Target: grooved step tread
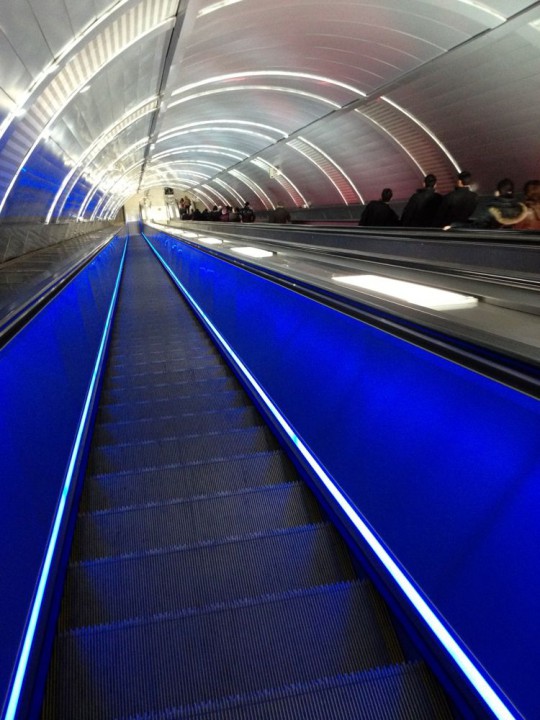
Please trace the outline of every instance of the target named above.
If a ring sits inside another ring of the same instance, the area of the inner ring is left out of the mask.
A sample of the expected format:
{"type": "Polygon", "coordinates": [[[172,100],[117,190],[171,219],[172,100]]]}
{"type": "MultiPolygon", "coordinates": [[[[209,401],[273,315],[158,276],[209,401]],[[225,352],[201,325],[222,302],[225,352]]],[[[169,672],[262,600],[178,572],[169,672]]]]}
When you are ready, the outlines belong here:
{"type": "Polygon", "coordinates": [[[163,384],[157,384],[128,388],[103,390],[100,401],[103,405],[130,402],[135,402],[167,398],[171,396],[180,397],[202,394],[207,395],[240,388],[238,381],[232,377],[221,377],[196,380],[185,380],[163,384]]]}
{"type": "Polygon", "coordinates": [[[144,617],[263,595],[354,579],[355,572],[343,541],[332,526],[326,523],[271,533],[230,538],[211,544],[202,544],[185,548],[145,554],[128,558],[87,563],[71,566],[68,572],[59,623],[60,631],[73,627],[113,623],[131,618],[144,617]]]}
{"type": "Polygon", "coordinates": [[[93,432],[93,441],[98,445],[104,445],[116,443],[123,444],[130,442],[147,441],[158,437],[162,440],[170,439],[184,435],[204,434],[260,426],[263,422],[259,414],[253,406],[228,409],[219,412],[211,411],[196,413],[177,414],[162,418],[144,419],[113,423],[99,423],[93,432]]]}
{"type": "Polygon", "coordinates": [[[192,396],[171,397],[153,401],[149,400],[137,403],[122,403],[99,407],[98,416],[98,422],[113,422],[164,416],[178,413],[183,414],[197,412],[203,412],[245,406],[249,401],[244,391],[225,391],[218,394],[211,394],[192,396]]]}
{"type": "Polygon", "coordinates": [[[430,671],[422,661],[387,666],[350,674],[321,678],[309,682],[268,689],[258,692],[205,702],[198,705],[169,708],[164,712],[146,712],[142,715],[121,718],[118,720],[192,720],[198,718],[205,720],[453,720],[453,715],[441,690],[430,671]]]}
{"type": "Polygon", "coordinates": [[[240,456],[278,448],[277,441],[266,426],[236,429],[205,435],[186,436],[170,439],[157,438],[144,442],[135,442],[124,445],[114,445],[98,446],[93,450],[88,470],[93,474],[103,474],[152,467],[157,468],[168,465],[181,465],[206,460],[240,456]]]}
{"type": "Polygon", "coordinates": [[[123,507],[127,504],[140,505],[184,499],[199,495],[209,495],[213,493],[232,492],[246,488],[263,487],[290,482],[296,479],[296,472],[292,464],[282,451],[276,450],[238,458],[232,458],[177,467],[142,470],[126,473],[96,476],[88,476],[84,485],[79,511],[105,510],[123,507]]]}
{"type": "Polygon", "coordinates": [[[226,377],[222,378],[193,381],[186,381],[168,384],[116,390],[108,390],[103,392],[99,403],[103,406],[136,402],[153,401],[172,397],[181,398],[202,395],[212,395],[233,390],[241,390],[240,386],[236,378],[226,377]]]}
{"type": "Polygon", "coordinates": [[[132,378],[136,379],[159,374],[196,372],[203,371],[207,368],[223,367],[225,360],[217,353],[206,353],[195,357],[191,355],[187,358],[183,358],[171,353],[171,360],[164,360],[162,355],[157,359],[146,362],[141,362],[134,366],[129,366],[122,362],[112,359],[107,368],[107,382],[128,381],[132,378]]]}
{"type": "Polygon", "coordinates": [[[104,391],[113,390],[118,390],[122,388],[136,388],[140,387],[165,385],[183,382],[191,382],[203,380],[222,378],[230,375],[230,371],[223,361],[219,363],[216,362],[199,367],[194,368],[180,369],[174,372],[162,373],[158,372],[138,373],[122,376],[111,376],[106,379],[104,383],[104,391]]]}
{"type": "Polygon", "coordinates": [[[138,507],[117,511],[109,511],[79,516],[73,540],[72,557],[74,561],[129,554],[153,549],[185,545],[237,535],[320,522],[322,518],[320,509],[311,493],[303,483],[289,483],[280,485],[155,505],[138,507]]]}
{"type": "Polygon", "coordinates": [[[324,676],[349,673],[393,663],[392,653],[378,627],[372,587],[366,582],[354,582],[283,595],[178,617],[157,618],[152,622],[58,635],[51,669],[52,679],[45,705],[49,709],[49,717],[78,718],[82,720],[99,715],[102,720],[145,712],[149,708],[164,712],[167,708],[258,691],[287,684],[305,682],[324,676]],[[58,695],[58,706],[51,695],[58,695]]]}
{"type": "MultiPolygon", "coordinates": [[[[134,349],[128,354],[118,354],[112,348],[107,365],[113,372],[119,368],[139,371],[145,366],[152,368],[162,362],[169,367],[173,366],[178,369],[189,368],[192,364],[196,366],[202,362],[208,362],[209,359],[215,361],[221,357],[216,347],[208,340],[206,344],[200,343],[185,346],[180,349],[164,347],[158,351],[145,350],[144,338],[141,338],[141,350],[133,346],[133,338],[126,338],[123,344],[127,344],[134,349]]],[[[177,330],[181,333],[181,327],[177,330]]]]}

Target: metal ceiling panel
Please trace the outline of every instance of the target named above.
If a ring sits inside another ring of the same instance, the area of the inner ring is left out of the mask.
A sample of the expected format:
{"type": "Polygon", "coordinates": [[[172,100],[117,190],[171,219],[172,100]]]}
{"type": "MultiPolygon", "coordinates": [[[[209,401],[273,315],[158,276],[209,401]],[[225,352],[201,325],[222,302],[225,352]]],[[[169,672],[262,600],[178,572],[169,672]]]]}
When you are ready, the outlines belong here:
{"type": "Polygon", "coordinates": [[[478,47],[471,47],[470,51],[446,57],[417,80],[400,88],[391,94],[392,98],[416,114],[439,137],[445,139],[445,143],[454,156],[459,158],[461,164],[471,170],[480,191],[489,193],[499,179],[510,174],[519,185],[538,174],[538,152],[535,126],[540,115],[540,55],[537,43],[540,39],[540,32],[530,26],[530,19],[526,19],[517,32],[500,35],[490,42],[489,38],[478,47]]]}
{"type": "Polygon", "coordinates": [[[141,188],[159,177],[193,187],[201,181],[215,193],[249,194],[263,204],[293,192],[296,200],[307,195],[313,201],[351,202],[356,195],[376,197],[383,185],[392,185],[396,197],[407,197],[427,170],[437,173],[443,190],[450,186],[457,167],[473,164],[481,191],[489,192],[503,166],[520,181],[535,170],[535,154],[529,148],[540,97],[540,6],[523,0],[407,0],[292,0],[277,7],[269,0],[240,0],[230,5],[204,0],[30,0],[0,0],[0,164],[0,206],[25,158],[31,162],[32,154],[53,153],[61,163],[79,163],[59,195],[63,197],[80,177],[102,174],[107,166],[125,173],[133,156],[139,164],[129,171],[130,187],[145,166],[141,188]],[[140,102],[158,94],[156,111],[101,146],[100,139],[140,102]],[[267,174],[277,164],[291,181],[288,188],[267,174]],[[26,100],[26,115],[17,119],[7,112],[26,100]],[[46,77],[42,72],[58,52],[60,61],[46,77]],[[170,54],[165,57],[176,18],[178,28],[170,54]],[[266,180],[272,187],[267,191],[257,183],[266,180]]]}

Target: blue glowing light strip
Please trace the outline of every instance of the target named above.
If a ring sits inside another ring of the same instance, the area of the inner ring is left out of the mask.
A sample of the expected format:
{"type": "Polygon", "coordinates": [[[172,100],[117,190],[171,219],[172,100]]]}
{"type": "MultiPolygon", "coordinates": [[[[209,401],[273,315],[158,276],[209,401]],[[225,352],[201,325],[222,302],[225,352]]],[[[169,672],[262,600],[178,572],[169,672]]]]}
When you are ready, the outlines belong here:
{"type": "Polygon", "coordinates": [[[253,388],[328,491],[367,543],[445,649],[498,720],[518,720],[495,690],[430,607],[355,509],[335,484],[307,447],[301,440],[252,374],[177,277],[172,269],[143,233],[144,238],[166,269],[175,283],[242,372],[253,388]]]}
{"type": "Polygon", "coordinates": [[[117,278],[107,317],[92,376],[81,415],[63,486],[39,579],[32,606],[7,706],[3,720],[15,720],[21,696],[23,684],[38,623],[44,596],[58,540],[64,517],[67,499],[70,491],[85,429],[91,409],[93,395],[97,382],[115,306],[127,248],[126,240],[117,278]]]}

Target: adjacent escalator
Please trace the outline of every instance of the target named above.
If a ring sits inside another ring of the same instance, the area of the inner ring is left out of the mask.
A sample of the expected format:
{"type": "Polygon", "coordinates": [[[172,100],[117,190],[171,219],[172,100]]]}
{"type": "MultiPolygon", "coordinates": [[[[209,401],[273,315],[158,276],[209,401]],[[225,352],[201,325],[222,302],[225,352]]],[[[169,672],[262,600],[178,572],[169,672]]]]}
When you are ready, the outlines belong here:
{"type": "Polygon", "coordinates": [[[260,417],[222,357],[141,237],[130,240],[111,341],[111,346],[74,539],[42,712],[42,720],[172,720],[183,718],[266,720],[273,718],[442,720],[452,717],[444,695],[423,662],[406,662],[387,610],[369,580],[357,576],[346,547],[260,417]]]}

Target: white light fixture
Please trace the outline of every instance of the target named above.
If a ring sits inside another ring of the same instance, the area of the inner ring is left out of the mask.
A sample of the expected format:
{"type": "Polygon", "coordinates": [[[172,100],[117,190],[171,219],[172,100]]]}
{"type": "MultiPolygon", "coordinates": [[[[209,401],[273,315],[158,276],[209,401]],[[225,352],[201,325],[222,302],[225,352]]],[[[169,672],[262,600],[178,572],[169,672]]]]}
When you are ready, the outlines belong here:
{"type": "Polygon", "coordinates": [[[198,238],[199,241],[208,245],[217,245],[224,244],[222,240],[218,238],[206,236],[202,236],[198,238]]]}
{"type": "Polygon", "coordinates": [[[341,284],[349,285],[353,287],[375,292],[403,300],[412,304],[436,310],[444,310],[476,306],[478,302],[477,298],[419,284],[375,275],[352,275],[348,276],[333,276],[332,280],[341,284]]]}
{"type": "Polygon", "coordinates": [[[274,255],[273,252],[254,247],[248,246],[244,246],[242,247],[238,247],[232,248],[232,251],[238,254],[253,258],[265,258],[274,255]]]}
{"type": "Polygon", "coordinates": [[[91,87],[90,85],[85,85],[79,92],[80,94],[84,94],[88,92],[89,91],[91,87]]]}
{"type": "Polygon", "coordinates": [[[197,238],[199,237],[198,233],[197,233],[190,231],[179,231],[178,234],[187,238],[197,238]]]}

